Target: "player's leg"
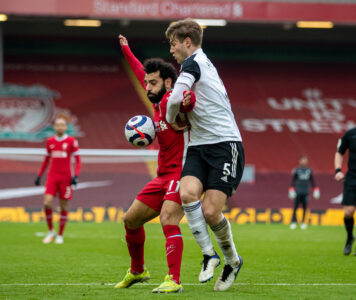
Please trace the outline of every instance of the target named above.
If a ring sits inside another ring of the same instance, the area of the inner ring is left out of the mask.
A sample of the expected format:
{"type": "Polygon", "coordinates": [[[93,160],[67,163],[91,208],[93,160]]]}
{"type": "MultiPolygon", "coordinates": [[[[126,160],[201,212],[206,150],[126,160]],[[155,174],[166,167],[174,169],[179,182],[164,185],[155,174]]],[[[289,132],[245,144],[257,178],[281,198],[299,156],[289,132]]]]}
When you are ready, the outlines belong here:
{"type": "Polygon", "coordinates": [[[59,231],[55,241],[56,244],[63,244],[64,242],[63,237],[63,233],[67,222],[68,216],[68,201],[72,199],[72,193],[73,195],[72,187],[70,183],[71,179],[70,177],[62,177],[58,182],[59,191],[60,207],[60,208],[59,231]]]}
{"type": "Polygon", "coordinates": [[[290,225],[290,229],[296,229],[297,225],[297,218],[296,214],[299,204],[299,197],[301,197],[297,194],[296,198],[294,200],[294,205],[293,209],[292,220],[290,225]]]}
{"type": "MultiPolygon", "coordinates": [[[[167,262],[169,270],[167,275],[163,283],[152,291],[154,293],[163,293],[182,292],[183,288],[180,281],[180,274],[182,258],[183,248],[183,241],[180,229],[179,224],[184,214],[183,210],[179,202],[180,202],[178,193],[178,189],[177,192],[178,202],[167,200],[166,199],[163,203],[160,215],[160,219],[166,240],[166,254],[167,262]]],[[[171,194],[167,195],[171,197],[171,194]]]]}
{"type": "Polygon", "coordinates": [[[209,280],[213,277],[214,268],[219,265],[220,260],[215,251],[210,237],[200,201],[201,196],[203,192],[206,181],[208,166],[202,158],[200,154],[199,146],[197,147],[189,147],[187,153],[186,159],[182,173],[182,177],[180,183],[180,196],[187,221],[194,237],[201,249],[204,257],[202,269],[199,276],[199,282],[205,282],[209,280]]]}
{"type": "Polygon", "coordinates": [[[58,234],[55,240],[55,244],[63,244],[64,242],[63,237],[63,233],[67,222],[68,216],[68,200],[66,199],[60,199],[60,212],[59,227],[58,234]]]}
{"type": "MultiPolygon", "coordinates": [[[[352,250],[352,246],[355,239],[353,235],[354,219],[354,215],[356,208],[356,206],[346,205],[344,207],[344,221],[345,227],[347,234],[347,238],[345,246],[343,251],[344,255],[348,255],[350,254],[352,250]]],[[[355,254],[356,256],[356,251],[355,254]]]]}
{"type": "Polygon", "coordinates": [[[306,211],[307,209],[308,197],[307,195],[303,195],[301,200],[303,212],[302,218],[302,222],[300,226],[302,230],[307,228],[307,226],[305,222],[306,211]]]}
{"type": "Polygon", "coordinates": [[[350,254],[352,250],[352,246],[355,239],[353,235],[354,219],[354,214],[356,207],[356,190],[348,187],[344,186],[342,203],[344,210],[344,222],[347,235],[347,237],[345,245],[343,251],[344,255],[348,255],[350,254]]]}
{"type": "Polygon", "coordinates": [[[229,288],[233,283],[241,267],[243,262],[241,258],[238,254],[234,242],[230,223],[223,214],[222,211],[227,199],[227,195],[223,192],[218,190],[207,190],[203,202],[203,210],[206,220],[213,232],[224,256],[225,260],[225,266],[219,278],[216,282],[214,289],[218,291],[223,291],[229,288]]]}
{"type": "Polygon", "coordinates": [[[200,180],[193,176],[184,176],[181,180],[180,195],[182,200],[182,204],[185,214],[187,220],[194,237],[201,249],[203,254],[203,263],[201,271],[199,275],[199,281],[203,283],[208,281],[214,276],[214,270],[220,263],[220,258],[217,254],[213,246],[204,215],[200,198],[203,190],[203,186],[200,180]]]}
{"type": "Polygon", "coordinates": [[[145,233],[143,225],[147,222],[159,215],[159,212],[150,207],[146,204],[136,198],[124,216],[124,222],[126,234],[125,236],[128,249],[131,259],[131,266],[128,270],[123,280],[116,285],[115,288],[128,288],[134,284],[139,282],[143,282],[149,280],[150,274],[144,266],[144,253],[145,233]]]}
{"type": "Polygon", "coordinates": [[[43,241],[44,244],[48,244],[49,243],[55,238],[56,234],[55,230],[53,228],[53,211],[52,207],[53,199],[54,198],[53,195],[49,194],[46,193],[44,196],[44,208],[45,214],[48,230],[48,232],[44,238],[43,241]]]}
{"type": "Polygon", "coordinates": [[[222,212],[227,200],[236,190],[241,180],[244,168],[244,151],[241,143],[235,142],[226,142],[213,145],[206,149],[204,153],[206,161],[210,164],[207,182],[207,190],[203,202],[203,210],[205,218],[216,238],[225,259],[225,266],[215,285],[214,290],[219,291],[223,291],[229,288],[235,280],[242,266],[243,262],[241,258],[237,253],[233,237],[230,223],[225,217],[222,212]]]}

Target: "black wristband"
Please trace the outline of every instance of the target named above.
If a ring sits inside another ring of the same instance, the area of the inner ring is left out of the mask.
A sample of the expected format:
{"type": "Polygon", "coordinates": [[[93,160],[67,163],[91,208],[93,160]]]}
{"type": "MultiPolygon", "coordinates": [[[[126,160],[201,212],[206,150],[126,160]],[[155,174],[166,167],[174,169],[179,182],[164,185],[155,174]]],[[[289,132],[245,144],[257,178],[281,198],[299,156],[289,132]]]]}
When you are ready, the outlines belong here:
{"type": "Polygon", "coordinates": [[[336,170],[335,168],[335,174],[337,174],[337,173],[342,171],[342,169],[341,168],[337,168],[336,170]]]}

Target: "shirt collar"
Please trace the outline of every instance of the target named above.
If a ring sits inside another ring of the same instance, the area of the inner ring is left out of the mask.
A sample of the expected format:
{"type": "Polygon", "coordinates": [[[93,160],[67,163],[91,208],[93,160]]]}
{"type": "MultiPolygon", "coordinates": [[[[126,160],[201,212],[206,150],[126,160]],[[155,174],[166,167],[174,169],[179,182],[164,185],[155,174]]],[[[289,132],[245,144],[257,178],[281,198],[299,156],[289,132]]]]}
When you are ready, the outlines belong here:
{"type": "Polygon", "coordinates": [[[69,135],[65,134],[60,138],[59,137],[55,135],[55,139],[60,142],[61,141],[65,140],[68,136],[69,135]]]}

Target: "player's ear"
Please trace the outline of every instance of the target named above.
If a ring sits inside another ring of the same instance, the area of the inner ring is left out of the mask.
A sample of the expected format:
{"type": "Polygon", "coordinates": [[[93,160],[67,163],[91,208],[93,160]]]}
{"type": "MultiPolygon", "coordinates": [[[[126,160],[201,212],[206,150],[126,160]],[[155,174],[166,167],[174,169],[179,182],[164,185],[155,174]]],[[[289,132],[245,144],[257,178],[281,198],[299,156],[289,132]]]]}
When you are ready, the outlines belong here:
{"type": "Polygon", "coordinates": [[[165,88],[168,92],[172,87],[172,80],[171,78],[167,78],[167,80],[166,78],[164,82],[165,86],[165,88]]]}
{"type": "Polygon", "coordinates": [[[192,46],[192,42],[190,38],[191,37],[186,37],[183,42],[183,44],[187,47],[185,48],[190,48],[192,46]]]}

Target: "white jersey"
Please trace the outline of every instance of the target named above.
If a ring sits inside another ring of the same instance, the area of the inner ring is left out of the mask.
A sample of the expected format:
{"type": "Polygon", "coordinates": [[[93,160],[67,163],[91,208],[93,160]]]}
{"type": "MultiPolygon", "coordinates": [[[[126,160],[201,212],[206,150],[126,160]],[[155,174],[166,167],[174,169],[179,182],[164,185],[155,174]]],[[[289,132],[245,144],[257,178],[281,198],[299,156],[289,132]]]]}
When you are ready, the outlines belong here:
{"type": "Polygon", "coordinates": [[[180,83],[187,84],[195,94],[197,99],[195,108],[188,114],[188,118],[191,125],[190,145],[214,144],[226,141],[242,141],[240,133],[233,114],[231,108],[230,102],[225,88],[222,81],[219,76],[217,70],[201,49],[198,49],[182,63],[180,74],[176,83],[180,83]]]}

